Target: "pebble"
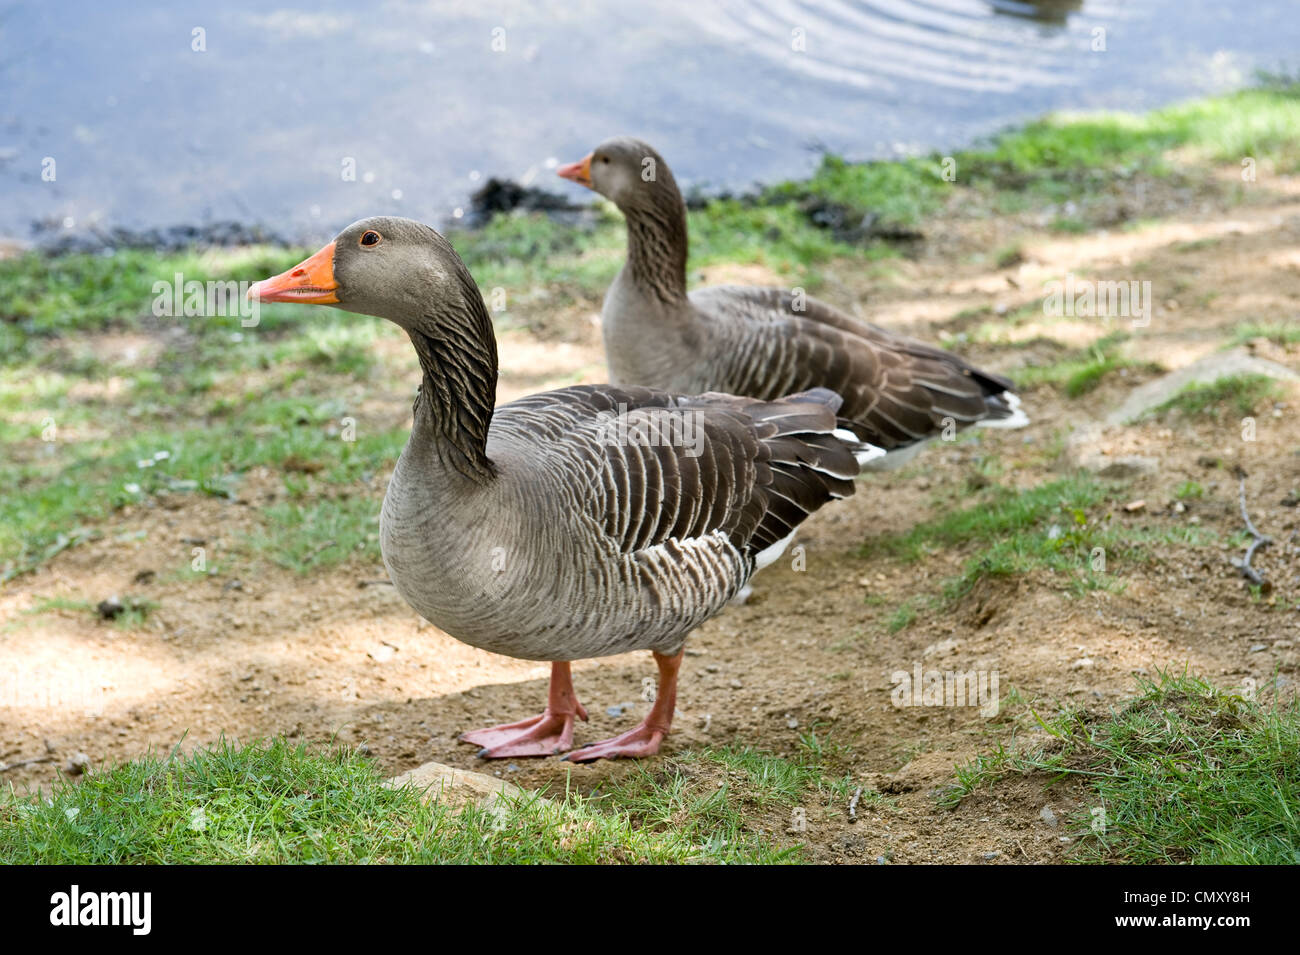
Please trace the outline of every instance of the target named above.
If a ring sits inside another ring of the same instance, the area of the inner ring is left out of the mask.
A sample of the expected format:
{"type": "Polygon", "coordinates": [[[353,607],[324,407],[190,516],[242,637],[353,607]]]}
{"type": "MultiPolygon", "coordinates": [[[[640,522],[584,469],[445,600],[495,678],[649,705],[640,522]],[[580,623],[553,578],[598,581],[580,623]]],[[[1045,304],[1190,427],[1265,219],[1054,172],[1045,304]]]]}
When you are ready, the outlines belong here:
{"type": "Polygon", "coordinates": [[[97,611],[102,619],[115,619],[123,613],[125,608],[119,597],[115,595],[113,595],[100,602],[97,606],[97,611]]]}
{"type": "Polygon", "coordinates": [[[1055,829],[1058,825],[1058,820],[1050,806],[1044,806],[1038,816],[1050,827],[1055,829]]]}
{"type": "Polygon", "coordinates": [[[87,754],[83,752],[77,752],[66,762],[63,768],[64,772],[70,776],[78,776],[89,771],[90,765],[90,760],[87,754]]]}

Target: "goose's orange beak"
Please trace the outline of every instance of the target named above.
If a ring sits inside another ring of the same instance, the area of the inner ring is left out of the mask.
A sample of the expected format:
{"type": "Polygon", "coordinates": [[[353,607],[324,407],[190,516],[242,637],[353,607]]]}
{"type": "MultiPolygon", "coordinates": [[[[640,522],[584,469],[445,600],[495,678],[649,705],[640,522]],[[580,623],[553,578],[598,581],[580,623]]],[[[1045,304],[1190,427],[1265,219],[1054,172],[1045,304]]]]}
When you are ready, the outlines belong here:
{"type": "Polygon", "coordinates": [[[331,242],[297,266],[279,275],[255,283],[248,291],[247,297],[265,302],[295,302],[313,304],[333,304],[339,301],[336,292],[339,286],[334,274],[334,263],[335,243],[331,242]]]}
{"type": "Polygon", "coordinates": [[[580,185],[591,188],[590,169],[593,154],[589,154],[581,160],[559,167],[556,171],[557,175],[575,182],[580,185]]]}

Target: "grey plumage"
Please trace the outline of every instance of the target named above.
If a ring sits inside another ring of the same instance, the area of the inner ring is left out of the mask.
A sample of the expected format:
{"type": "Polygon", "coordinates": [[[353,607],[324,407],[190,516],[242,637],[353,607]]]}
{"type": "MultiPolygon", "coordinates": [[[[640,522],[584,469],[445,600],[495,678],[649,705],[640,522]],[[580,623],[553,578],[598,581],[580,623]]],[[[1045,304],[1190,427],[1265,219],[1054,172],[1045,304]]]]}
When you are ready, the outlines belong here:
{"type": "Polygon", "coordinates": [[[439,432],[425,402],[417,406],[414,428],[386,494],[381,521],[383,559],[399,592],[423,616],[466,643],[528,660],[566,660],[648,649],[675,655],[688,632],[726,605],[756,570],[759,555],[785,539],[801,521],[831,499],[851,495],[858,466],[849,445],[834,435],[836,396],[825,391],[768,403],[715,394],[686,398],[647,389],[581,386],[536,395],[496,408],[485,449],[497,473],[484,483],[456,480],[436,451],[439,432]],[[682,444],[651,443],[658,435],[692,434],[700,453],[682,444]],[[617,421],[650,440],[618,441],[617,421]]]}
{"type": "Polygon", "coordinates": [[[618,138],[600,145],[590,159],[590,186],[618,204],[628,221],[628,260],[608,292],[602,312],[604,342],[611,380],[689,393],[710,390],[767,398],[815,387],[827,387],[844,397],[840,421],[860,438],[890,451],[901,451],[939,435],[949,425],[955,430],[975,424],[1015,427],[1027,423],[1007,378],[975,368],[958,356],[855,319],[825,303],[783,289],[733,286],[711,287],[687,293],[685,271],[687,241],[685,205],[667,164],[650,146],[636,139],[618,138]],[[653,179],[637,174],[649,161],[653,179]]]}

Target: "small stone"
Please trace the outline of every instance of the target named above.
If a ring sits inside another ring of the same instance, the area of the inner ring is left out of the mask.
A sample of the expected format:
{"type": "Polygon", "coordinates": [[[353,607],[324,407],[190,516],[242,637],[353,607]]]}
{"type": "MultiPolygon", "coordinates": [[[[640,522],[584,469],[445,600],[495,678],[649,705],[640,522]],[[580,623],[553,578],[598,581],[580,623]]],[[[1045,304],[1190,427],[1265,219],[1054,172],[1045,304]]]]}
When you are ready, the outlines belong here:
{"type": "Polygon", "coordinates": [[[100,602],[97,606],[97,611],[101,618],[110,620],[115,619],[123,613],[125,608],[119,597],[115,595],[113,595],[100,602]]]}
{"type": "Polygon", "coordinates": [[[1069,669],[1075,671],[1087,668],[1091,668],[1094,664],[1094,661],[1088,657],[1083,657],[1071,663],[1069,669]]]}
{"type": "Polygon", "coordinates": [[[985,853],[981,857],[986,861],[990,861],[997,858],[1001,855],[1000,851],[994,851],[985,853]]]}
{"type": "Polygon", "coordinates": [[[63,771],[70,776],[79,776],[89,771],[90,767],[90,760],[87,754],[83,752],[77,752],[64,764],[63,771]]]}
{"type": "Polygon", "coordinates": [[[742,682],[738,679],[733,679],[729,682],[729,686],[734,689],[739,689],[743,688],[742,682]]]}
{"type": "Polygon", "coordinates": [[[1146,506],[1146,500],[1134,500],[1124,505],[1124,509],[1126,512],[1133,513],[1143,510],[1146,506]]]}
{"type": "Polygon", "coordinates": [[[796,729],[799,725],[798,719],[787,713],[786,718],[786,724],[789,729],[796,729]]]}
{"type": "Polygon", "coordinates": [[[1260,652],[1264,651],[1268,649],[1267,645],[1262,643],[1258,643],[1260,644],[1255,644],[1250,647],[1249,652],[1253,653],[1260,652]]]}
{"type": "Polygon", "coordinates": [[[946,638],[927,647],[922,651],[922,658],[946,655],[955,651],[960,647],[960,641],[954,638],[946,638]]]}
{"type": "Polygon", "coordinates": [[[1058,820],[1050,806],[1044,806],[1040,811],[1039,816],[1049,827],[1054,828],[1058,827],[1058,820]]]}
{"type": "Polygon", "coordinates": [[[622,704],[608,706],[605,712],[608,717],[614,718],[621,717],[624,713],[624,708],[622,704]]]}

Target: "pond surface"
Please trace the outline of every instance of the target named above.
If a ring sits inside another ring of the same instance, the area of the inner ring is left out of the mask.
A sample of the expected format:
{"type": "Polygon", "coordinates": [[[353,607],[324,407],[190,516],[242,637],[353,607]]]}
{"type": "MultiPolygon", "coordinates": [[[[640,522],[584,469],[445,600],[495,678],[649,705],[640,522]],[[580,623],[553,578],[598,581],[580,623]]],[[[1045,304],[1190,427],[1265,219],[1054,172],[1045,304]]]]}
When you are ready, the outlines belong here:
{"type": "Polygon", "coordinates": [[[67,0],[0,5],[0,235],[27,237],[35,220],[75,229],[110,226],[144,227],[232,220],[315,239],[364,214],[393,213],[444,223],[491,174],[583,196],[551,175],[554,163],[578,158],[607,135],[632,132],[653,141],[685,184],[734,189],[810,172],[822,147],[855,159],[962,146],[1005,125],[1056,108],[1141,108],[1249,84],[1256,69],[1294,68],[1300,55],[1300,13],[1296,1],[1124,0],[864,0],[717,2],[542,0],[535,2],[322,2],[311,10],[232,0],[214,10],[198,3],[145,4],[67,0]],[[53,182],[41,177],[53,158],[53,182]]]}

